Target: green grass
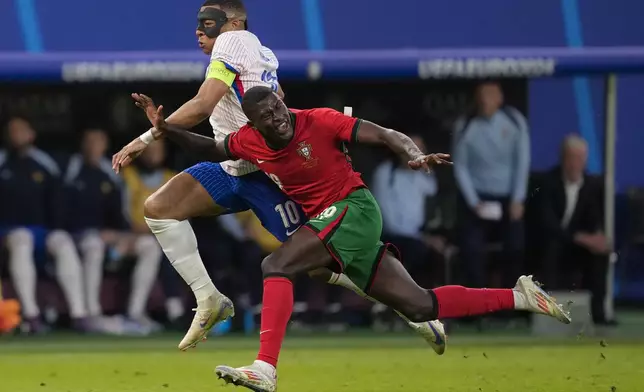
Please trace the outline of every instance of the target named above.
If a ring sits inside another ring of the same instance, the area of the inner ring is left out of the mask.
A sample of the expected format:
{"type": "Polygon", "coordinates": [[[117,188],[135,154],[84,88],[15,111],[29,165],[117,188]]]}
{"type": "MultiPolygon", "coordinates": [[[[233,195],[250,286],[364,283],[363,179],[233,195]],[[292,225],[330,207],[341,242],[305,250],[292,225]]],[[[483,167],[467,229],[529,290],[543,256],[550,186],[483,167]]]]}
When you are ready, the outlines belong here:
{"type": "MultiPolygon", "coordinates": [[[[338,337],[288,337],[281,357],[279,391],[331,392],[460,391],[505,392],[547,391],[610,392],[613,386],[618,391],[641,391],[644,378],[644,343],[609,341],[605,348],[596,339],[570,340],[545,342],[532,339],[512,338],[455,337],[444,356],[438,357],[415,336],[375,335],[349,335],[338,337]]],[[[83,338],[58,336],[54,338],[20,339],[0,339],[0,392],[89,392],[140,391],[148,392],[231,391],[213,373],[214,366],[221,364],[239,366],[251,363],[256,353],[257,338],[213,338],[192,352],[182,353],[175,349],[178,340],[176,336],[148,339],[83,338]]]]}

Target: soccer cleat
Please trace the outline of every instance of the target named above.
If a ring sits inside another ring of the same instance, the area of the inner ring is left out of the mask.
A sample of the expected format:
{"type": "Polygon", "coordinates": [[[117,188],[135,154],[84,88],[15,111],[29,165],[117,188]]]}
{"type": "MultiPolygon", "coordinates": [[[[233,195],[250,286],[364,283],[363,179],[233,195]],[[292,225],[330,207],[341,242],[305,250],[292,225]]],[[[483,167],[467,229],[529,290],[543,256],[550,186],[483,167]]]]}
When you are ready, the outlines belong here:
{"type": "Polygon", "coordinates": [[[442,355],[445,351],[446,347],[447,337],[443,324],[437,320],[425,322],[418,323],[410,322],[407,324],[425,339],[425,340],[438,355],[442,355]]]}
{"type": "Polygon", "coordinates": [[[274,369],[273,371],[264,368],[268,366],[261,366],[256,360],[252,365],[238,368],[234,368],[226,366],[217,366],[215,372],[219,378],[224,380],[227,384],[231,383],[236,386],[241,386],[249,389],[255,392],[275,392],[277,388],[277,377],[274,369]]]}
{"type": "Polygon", "coordinates": [[[232,301],[222,294],[218,293],[212,295],[206,299],[198,302],[197,308],[193,309],[196,313],[188,331],[180,343],[178,347],[182,351],[195,347],[200,341],[205,340],[208,334],[215,324],[234,316],[234,307],[232,301]]]}
{"type": "Polygon", "coordinates": [[[549,315],[566,324],[571,324],[571,318],[569,312],[564,311],[562,305],[557,303],[555,299],[539,287],[533,280],[532,274],[528,276],[521,276],[518,280],[513,290],[514,290],[522,294],[526,299],[528,310],[537,313],[549,315]]]}

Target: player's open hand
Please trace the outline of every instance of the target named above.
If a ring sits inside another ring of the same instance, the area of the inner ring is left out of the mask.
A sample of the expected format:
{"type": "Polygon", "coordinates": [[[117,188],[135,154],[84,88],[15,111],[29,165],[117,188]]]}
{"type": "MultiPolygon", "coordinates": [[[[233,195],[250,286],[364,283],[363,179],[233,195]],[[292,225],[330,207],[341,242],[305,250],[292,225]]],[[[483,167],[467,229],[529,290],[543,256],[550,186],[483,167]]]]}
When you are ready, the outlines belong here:
{"type": "Polygon", "coordinates": [[[162,105],[157,108],[152,99],[146,95],[134,93],[130,95],[135,101],[136,106],[142,109],[153,126],[155,128],[160,131],[164,131],[166,124],[162,105]]]}
{"type": "Polygon", "coordinates": [[[114,171],[118,174],[122,168],[127,166],[143,152],[148,146],[138,137],[124,147],[117,153],[113,155],[112,160],[112,167],[114,171]]]}
{"type": "Polygon", "coordinates": [[[431,172],[431,168],[435,165],[451,165],[450,154],[438,153],[434,154],[423,155],[409,161],[408,164],[411,169],[418,170],[422,169],[427,172],[431,172]]]}

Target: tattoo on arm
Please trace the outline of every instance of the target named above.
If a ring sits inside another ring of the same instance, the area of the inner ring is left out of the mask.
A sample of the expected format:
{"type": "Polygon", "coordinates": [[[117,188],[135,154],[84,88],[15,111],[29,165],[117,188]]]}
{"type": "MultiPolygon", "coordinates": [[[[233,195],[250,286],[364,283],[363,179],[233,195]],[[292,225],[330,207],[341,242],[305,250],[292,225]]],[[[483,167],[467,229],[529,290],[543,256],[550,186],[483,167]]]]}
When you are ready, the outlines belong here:
{"type": "Polygon", "coordinates": [[[408,160],[412,160],[424,154],[413,141],[413,140],[406,135],[396,131],[392,130],[388,130],[386,139],[385,143],[389,146],[389,148],[400,156],[404,157],[408,160]]]}

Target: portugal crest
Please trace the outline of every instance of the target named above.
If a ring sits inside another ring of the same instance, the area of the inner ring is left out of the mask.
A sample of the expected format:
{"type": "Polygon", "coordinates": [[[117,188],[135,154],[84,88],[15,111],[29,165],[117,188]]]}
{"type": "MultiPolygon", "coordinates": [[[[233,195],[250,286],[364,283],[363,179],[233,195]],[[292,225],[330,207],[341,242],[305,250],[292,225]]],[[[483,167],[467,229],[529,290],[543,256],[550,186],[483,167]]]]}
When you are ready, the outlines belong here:
{"type": "Polygon", "coordinates": [[[313,152],[312,146],[306,142],[300,142],[297,149],[299,155],[306,160],[301,164],[307,168],[311,168],[317,165],[318,158],[314,158],[312,154],[313,152]]]}
{"type": "Polygon", "coordinates": [[[306,142],[303,142],[299,143],[297,151],[298,151],[299,155],[303,157],[306,161],[310,161],[312,157],[312,148],[310,144],[306,142]]]}

